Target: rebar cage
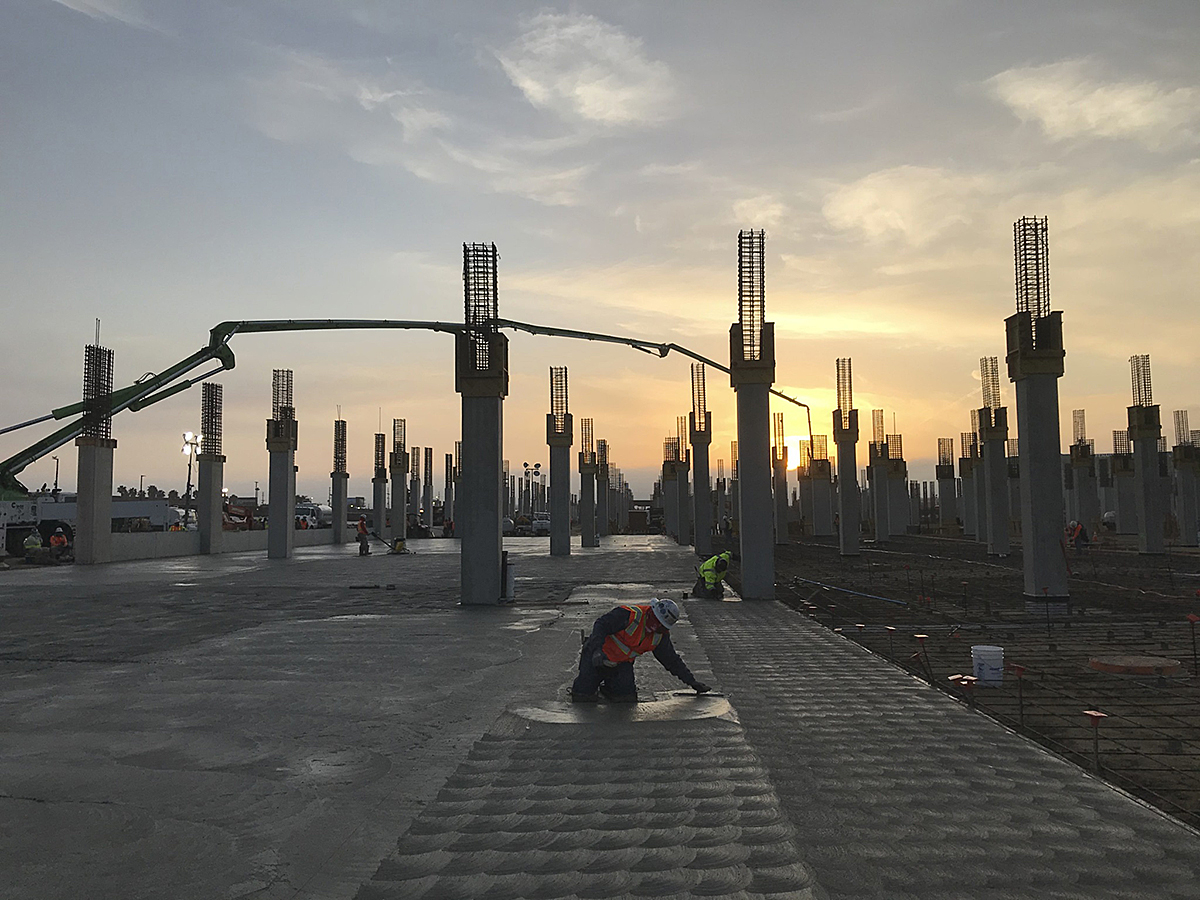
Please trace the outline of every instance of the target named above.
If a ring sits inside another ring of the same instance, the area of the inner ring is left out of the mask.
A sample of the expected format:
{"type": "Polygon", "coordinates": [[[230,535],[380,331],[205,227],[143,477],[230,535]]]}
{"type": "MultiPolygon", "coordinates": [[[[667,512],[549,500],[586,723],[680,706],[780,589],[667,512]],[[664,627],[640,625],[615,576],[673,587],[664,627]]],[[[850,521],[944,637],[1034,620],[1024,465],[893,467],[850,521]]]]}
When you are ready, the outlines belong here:
{"type": "Polygon", "coordinates": [[[294,419],[295,415],[293,391],[293,371],[289,369],[273,369],[272,396],[272,418],[279,421],[294,419]]]}
{"type": "Polygon", "coordinates": [[[1131,379],[1133,406],[1148,407],[1153,406],[1151,377],[1150,358],[1148,354],[1132,355],[1129,360],[1131,369],[1131,379]]]}
{"type": "Polygon", "coordinates": [[[762,333],[765,317],[765,231],[741,230],[738,237],[738,278],[739,322],[742,338],[743,361],[756,361],[762,358],[762,333]]]}
{"type": "Polygon", "coordinates": [[[593,418],[585,418],[581,420],[581,462],[586,465],[594,465],[596,461],[595,458],[595,452],[593,430],[593,418]]]}
{"type": "Polygon", "coordinates": [[[334,421],[333,444],[333,457],[334,473],[345,473],[347,469],[347,428],[345,420],[339,419],[334,421]]]}
{"type": "Polygon", "coordinates": [[[1086,440],[1086,415],[1084,409],[1077,409],[1072,411],[1072,422],[1073,444],[1083,444],[1086,440]]]}
{"type": "Polygon", "coordinates": [[[406,448],[406,418],[393,419],[393,452],[397,454],[405,452],[406,448]]]}
{"type": "Polygon", "coordinates": [[[85,354],[83,378],[83,395],[84,409],[81,424],[81,437],[111,439],[111,396],[113,379],[113,351],[97,344],[85,346],[85,354]]]}
{"type": "Polygon", "coordinates": [[[983,402],[984,407],[990,409],[999,409],[1001,404],[998,361],[997,357],[992,356],[980,358],[980,368],[983,402]]]}
{"type": "Polygon", "coordinates": [[[1192,444],[1192,433],[1189,429],[1189,418],[1187,410],[1177,410],[1173,412],[1175,435],[1175,440],[1177,445],[1188,445],[1192,444]]]}
{"type": "Polygon", "coordinates": [[[550,369],[550,412],[553,417],[555,434],[562,435],[566,433],[566,419],[568,412],[568,380],[567,367],[552,367],[550,369]]]}
{"type": "Polygon", "coordinates": [[[953,464],[953,437],[947,437],[945,438],[938,438],[938,466],[945,466],[953,464]]]}
{"type": "Polygon", "coordinates": [[[696,432],[702,432],[706,430],[707,418],[705,372],[705,366],[701,363],[692,363],[691,368],[692,403],[696,432]]]}
{"type": "Polygon", "coordinates": [[[1112,431],[1113,449],[1113,454],[1130,454],[1132,446],[1129,433],[1127,429],[1112,431]]]}
{"type": "Polygon", "coordinates": [[[202,386],[201,435],[201,449],[204,454],[221,455],[223,448],[223,386],[217,383],[205,382],[202,386]]]}
{"type": "Polygon", "coordinates": [[[853,407],[852,388],[852,371],[851,358],[838,358],[836,362],[837,403],[843,428],[848,428],[850,423],[850,412],[853,407]]]}
{"type": "Polygon", "coordinates": [[[465,306],[465,322],[472,351],[471,358],[475,372],[489,372],[491,367],[490,341],[497,332],[498,302],[497,271],[498,254],[494,243],[463,243],[463,271],[465,306]]]}
{"type": "Polygon", "coordinates": [[[380,477],[386,468],[386,436],[382,433],[376,433],[374,436],[374,468],[376,477],[380,477]]]}
{"type": "Polygon", "coordinates": [[[1014,222],[1014,237],[1016,308],[1018,313],[1026,312],[1030,313],[1034,329],[1034,346],[1036,347],[1036,321],[1051,312],[1050,295],[1048,234],[1048,218],[1024,217],[1014,222]]]}

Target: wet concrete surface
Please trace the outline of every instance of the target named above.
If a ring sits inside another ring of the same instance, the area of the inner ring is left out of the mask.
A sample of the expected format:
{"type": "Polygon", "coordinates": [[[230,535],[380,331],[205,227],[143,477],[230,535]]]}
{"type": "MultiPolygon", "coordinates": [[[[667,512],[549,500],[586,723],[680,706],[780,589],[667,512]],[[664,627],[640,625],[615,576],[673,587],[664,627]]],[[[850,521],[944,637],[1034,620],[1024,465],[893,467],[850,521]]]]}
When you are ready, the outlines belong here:
{"type": "Polygon", "coordinates": [[[0,861],[5,897],[337,898],[878,897],[1200,897],[1200,837],[777,604],[689,601],[672,638],[695,673],[726,696],[696,699],[650,658],[638,663],[639,689],[656,700],[634,708],[567,704],[582,628],[617,603],[683,594],[694,578],[695,557],[662,539],[615,537],[566,559],[552,559],[539,539],[505,542],[517,567],[519,604],[492,609],[458,608],[455,541],[413,541],[415,555],[356,557],[354,547],[303,550],[289,563],[254,555],[0,573],[0,667],[0,861]]]}

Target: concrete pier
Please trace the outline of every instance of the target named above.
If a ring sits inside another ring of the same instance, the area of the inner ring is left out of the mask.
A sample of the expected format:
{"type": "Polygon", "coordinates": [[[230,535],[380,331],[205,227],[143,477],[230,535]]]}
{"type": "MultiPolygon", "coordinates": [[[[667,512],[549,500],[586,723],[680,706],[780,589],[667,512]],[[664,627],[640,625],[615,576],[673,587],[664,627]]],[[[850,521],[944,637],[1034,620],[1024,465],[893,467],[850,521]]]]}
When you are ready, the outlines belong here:
{"type": "MultiPolygon", "coordinates": [[[[961,483],[961,510],[963,533],[964,537],[975,538],[978,531],[978,518],[976,504],[976,495],[975,482],[978,460],[974,457],[965,455],[959,459],[959,475],[961,483]]],[[[978,476],[983,477],[981,471],[978,476]]]]}
{"type": "Polygon", "coordinates": [[[681,546],[691,546],[692,540],[691,500],[689,486],[689,463],[684,461],[680,461],[675,464],[676,486],[675,498],[677,505],[676,517],[678,530],[677,537],[677,543],[681,546]]]}
{"type": "Polygon", "coordinates": [[[709,452],[712,434],[710,412],[704,411],[704,422],[698,424],[694,410],[689,416],[689,439],[691,447],[693,478],[693,522],[695,552],[704,559],[711,557],[713,549],[712,534],[714,526],[713,515],[713,502],[709,466],[709,452]]]}
{"type": "Polygon", "coordinates": [[[1025,310],[1006,319],[1008,375],[1016,386],[1021,484],[1021,522],[1024,576],[1024,593],[1027,600],[1061,602],[1069,597],[1067,568],[1062,551],[1062,536],[1064,527],[1060,427],[1057,381],[1064,371],[1061,312],[1052,312],[1036,320],[1036,345],[1034,341],[1034,321],[1031,313],[1025,310]]]}
{"type": "Polygon", "coordinates": [[[573,418],[569,413],[564,416],[564,427],[560,430],[557,426],[555,414],[547,414],[547,442],[549,449],[550,489],[550,556],[569,556],[571,548],[570,509],[570,494],[571,468],[570,449],[573,443],[573,418]]]}
{"type": "Polygon", "coordinates": [[[609,468],[606,463],[598,463],[595,479],[596,483],[595,497],[596,501],[596,522],[597,532],[600,537],[605,537],[609,535],[611,530],[610,519],[610,497],[609,468]]]}
{"type": "Polygon", "coordinates": [[[267,433],[266,442],[269,453],[269,478],[268,559],[286,559],[292,555],[294,545],[296,480],[295,454],[297,446],[298,425],[295,419],[285,418],[267,420],[267,433]]]}
{"type": "Polygon", "coordinates": [[[858,409],[849,409],[845,423],[840,410],[833,410],[833,435],[836,448],[837,480],[837,496],[839,551],[842,556],[860,556],[860,538],[861,524],[860,497],[857,478],[856,446],[859,437],[858,409]]]}
{"type": "Polygon", "coordinates": [[[958,511],[956,482],[953,463],[948,464],[940,464],[936,466],[935,471],[938,495],[939,515],[939,524],[944,532],[952,531],[957,528],[958,511]]]}
{"type": "Polygon", "coordinates": [[[677,468],[679,464],[671,459],[663,462],[662,475],[663,503],[663,518],[665,533],[678,543],[679,527],[679,512],[677,468]]]}
{"type": "Polygon", "coordinates": [[[77,450],[77,499],[74,544],[76,563],[83,565],[105,563],[111,559],[113,457],[117,442],[111,438],[95,437],[78,437],[75,442],[77,450]]]}
{"type": "Polygon", "coordinates": [[[372,523],[375,533],[382,539],[386,541],[388,537],[388,508],[387,499],[388,479],[386,474],[377,473],[372,480],[372,513],[373,519],[372,523]]]}
{"type": "Polygon", "coordinates": [[[504,601],[505,588],[502,573],[502,500],[503,402],[508,390],[508,340],[502,333],[469,333],[456,336],[456,390],[461,394],[462,414],[461,428],[462,442],[459,508],[455,531],[461,538],[461,601],[463,605],[493,605],[504,601]],[[479,367],[482,345],[486,345],[487,368],[479,367]]]}
{"type": "Polygon", "coordinates": [[[1197,493],[1200,470],[1200,449],[1193,445],[1179,445],[1173,448],[1173,457],[1176,489],[1175,500],[1175,513],[1179,531],[1178,543],[1185,547],[1195,547],[1200,545],[1198,534],[1200,530],[1200,500],[1197,493]]]}
{"type": "Polygon", "coordinates": [[[1095,457],[1091,446],[1085,443],[1076,443],[1069,448],[1072,479],[1071,503],[1068,511],[1070,518],[1083,524],[1090,534],[1100,528],[1101,511],[1095,457]]]}
{"type": "Polygon", "coordinates": [[[599,546],[599,539],[596,529],[596,477],[597,465],[584,459],[585,453],[581,450],[578,463],[580,479],[579,508],[581,547],[586,548],[599,546]]]}
{"type": "Polygon", "coordinates": [[[759,359],[749,360],[743,358],[744,346],[741,324],[734,324],[730,330],[731,364],[731,383],[736,392],[737,428],[739,455],[738,481],[739,507],[739,529],[743,600],[775,599],[774,536],[774,514],[772,497],[770,396],[769,391],[775,375],[773,322],[762,325],[759,359]]]}
{"type": "Polygon", "coordinates": [[[409,506],[408,489],[409,461],[407,452],[392,450],[389,455],[389,470],[391,492],[389,537],[394,547],[395,540],[405,540],[407,536],[407,511],[409,506]]]}
{"type": "Polygon", "coordinates": [[[983,478],[976,481],[982,484],[984,502],[981,520],[985,527],[979,530],[985,532],[988,554],[992,556],[1007,557],[1010,551],[1008,475],[1006,448],[1008,434],[1007,411],[1004,407],[994,408],[983,407],[979,409],[979,435],[982,453],[983,478]]]}
{"type": "Polygon", "coordinates": [[[874,540],[878,543],[885,543],[888,537],[890,521],[889,502],[890,498],[887,475],[887,444],[873,441],[869,445],[868,484],[870,490],[872,515],[874,530],[874,540]]]}
{"type": "MultiPolygon", "coordinates": [[[[334,545],[344,545],[347,541],[347,527],[348,487],[349,473],[335,471],[331,473],[332,503],[332,537],[334,545]]],[[[403,518],[403,510],[401,506],[401,518],[403,518]]]]}
{"type": "Polygon", "coordinates": [[[888,536],[900,536],[907,533],[911,515],[908,473],[906,461],[901,457],[889,458],[886,462],[889,525],[888,523],[888,536]]]}
{"type": "Polygon", "coordinates": [[[788,528],[789,510],[789,502],[787,478],[787,447],[772,448],[772,474],[774,501],[774,519],[775,541],[777,545],[787,544],[789,540],[788,528]]]}
{"type": "Polygon", "coordinates": [[[1165,508],[1161,483],[1158,445],[1161,434],[1160,406],[1156,405],[1144,406],[1131,406],[1127,408],[1130,440],[1133,448],[1135,499],[1139,524],[1138,535],[1138,549],[1141,554],[1161,554],[1165,552],[1165,537],[1164,528],[1165,508]]]}
{"type": "Polygon", "coordinates": [[[196,506],[200,548],[200,554],[222,553],[224,530],[223,501],[223,469],[226,458],[222,454],[200,453],[196,458],[198,470],[196,506]]]}
{"type": "Polygon", "coordinates": [[[811,514],[807,519],[813,536],[830,536],[834,535],[834,505],[832,475],[832,466],[830,459],[811,459],[809,466],[809,473],[802,483],[807,489],[811,499],[811,514]]]}

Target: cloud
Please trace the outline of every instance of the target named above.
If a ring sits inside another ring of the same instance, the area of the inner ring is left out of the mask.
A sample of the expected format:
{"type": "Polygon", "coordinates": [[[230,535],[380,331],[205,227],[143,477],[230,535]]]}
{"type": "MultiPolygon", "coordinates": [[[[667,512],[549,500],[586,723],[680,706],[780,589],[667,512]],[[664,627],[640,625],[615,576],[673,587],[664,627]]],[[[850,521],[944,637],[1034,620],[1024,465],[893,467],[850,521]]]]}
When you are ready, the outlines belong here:
{"type": "Polygon", "coordinates": [[[156,31],[161,30],[149,21],[139,4],[125,0],[52,0],[63,6],[98,20],[112,19],[137,28],[156,31]]]}
{"type": "Polygon", "coordinates": [[[771,229],[777,227],[783,220],[788,210],[780,201],[769,193],[737,201],[733,205],[733,213],[736,221],[744,224],[748,227],[759,229],[771,229]]]}
{"type": "Polygon", "coordinates": [[[467,186],[525,197],[546,205],[574,205],[591,166],[563,157],[584,141],[574,134],[537,138],[511,136],[471,115],[470,99],[436,91],[394,69],[388,61],[352,65],[297,51],[270,51],[272,65],[267,74],[250,81],[250,116],[255,127],[271,138],[285,142],[334,146],[358,162],[373,166],[401,168],[426,181],[467,186]]]}
{"type": "Polygon", "coordinates": [[[1095,66],[1087,60],[1069,60],[1047,65],[1009,69],[988,80],[986,84],[993,96],[1006,105],[1023,121],[1037,123],[1053,142],[1086,137],[1136,140],[1151,149],[1159,149],[1196,140],[1196,121],[1200,115],[1200,90],[1184,87],[1170,89],[1152,81],[1126,82],[1105,82],[1094,75],[1095,66]]]}
{"type": "Polygon", "coordinates": [[[911,247],[923,247],[949,229],[971,223],[979,197],[994,193],[998,186],[994,179],[985,175],[961,174],[938,168],[905,165],[875,172],[853,182],[836,188],[827,197],[822,209],[826,220],[837,229],[857,231],[870,241],[900,240],[911,247]]]}
{"type": "Polygon", "coordinates": [[[667,65],[645,58],[639,41],[593,16],[541,13],[526,22],[526,31],[515,42],[495,54],[508,77],[534,107],[551,111],[565,119],[611,126],[655,123],[670,116],[675,108],[676,88],[667,65]]]}

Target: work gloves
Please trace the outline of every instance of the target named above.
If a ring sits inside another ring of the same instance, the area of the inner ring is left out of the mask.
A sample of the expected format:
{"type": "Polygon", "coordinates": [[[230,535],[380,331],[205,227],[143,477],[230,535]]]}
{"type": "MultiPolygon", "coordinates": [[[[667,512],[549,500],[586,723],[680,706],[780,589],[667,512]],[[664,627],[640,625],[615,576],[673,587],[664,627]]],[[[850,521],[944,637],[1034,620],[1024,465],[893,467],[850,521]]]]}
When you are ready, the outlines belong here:
{"type": "Polygon", "coordinates": [[[697,694],[703,694],[711,691],[711,687],[702,682],[697,681],[692,683],[691,687],[695,690],[697,694]]]}

